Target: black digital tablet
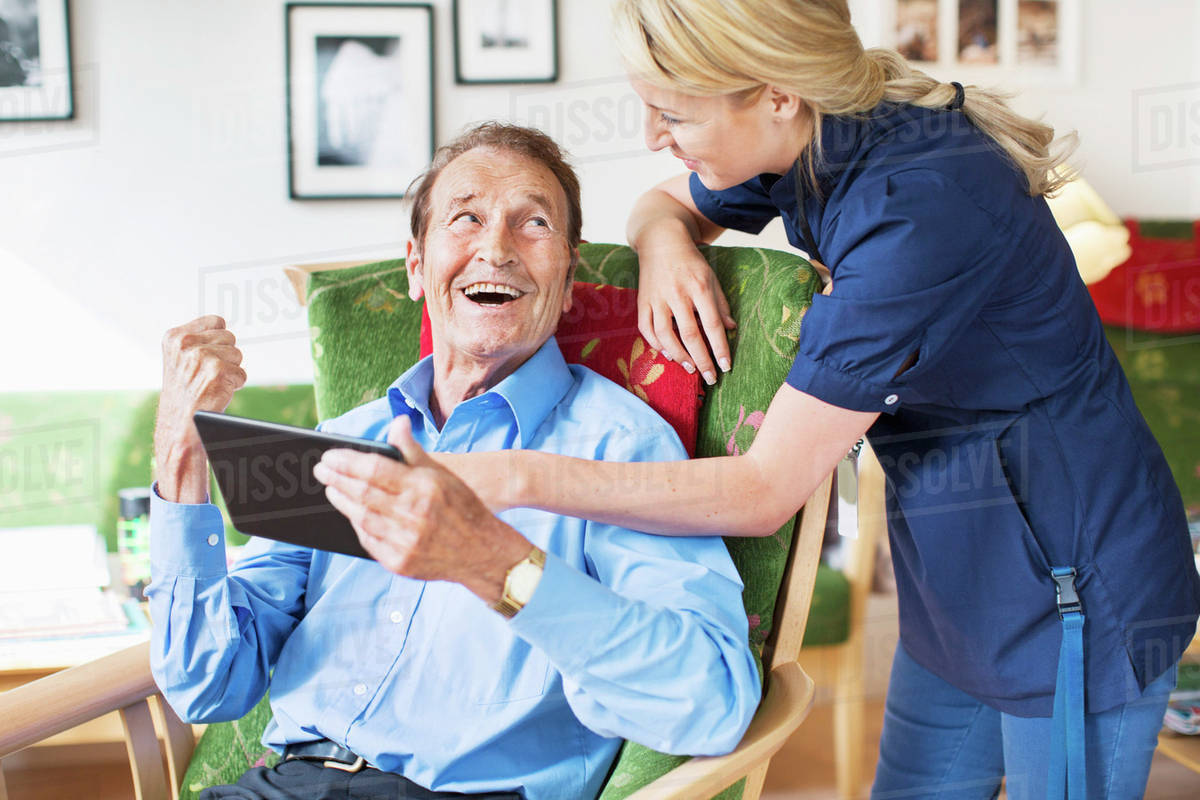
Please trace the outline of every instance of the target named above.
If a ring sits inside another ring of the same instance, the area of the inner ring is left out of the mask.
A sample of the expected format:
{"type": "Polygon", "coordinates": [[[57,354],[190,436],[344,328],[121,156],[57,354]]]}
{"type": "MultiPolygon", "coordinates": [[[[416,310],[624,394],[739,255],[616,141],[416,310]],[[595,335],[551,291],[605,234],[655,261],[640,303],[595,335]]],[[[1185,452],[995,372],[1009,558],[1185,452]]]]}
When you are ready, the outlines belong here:
{"type": "Polygon", "coordinates": [[[327,501],[324,485],[313,476],[313,468],[328,449],[346,448],[402,460],[399,450],[386,443],[200,410],[192,416],[235,529],[243,533],[322,550],[370,559],[347,518],[327,501]]]}

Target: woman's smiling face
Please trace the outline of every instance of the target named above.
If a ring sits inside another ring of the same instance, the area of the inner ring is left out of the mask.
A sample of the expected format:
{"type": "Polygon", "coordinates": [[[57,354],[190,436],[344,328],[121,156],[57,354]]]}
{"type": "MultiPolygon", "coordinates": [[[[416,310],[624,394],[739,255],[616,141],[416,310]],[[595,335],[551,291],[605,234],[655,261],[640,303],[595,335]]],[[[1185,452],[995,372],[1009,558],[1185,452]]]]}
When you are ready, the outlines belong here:
{"type": "Polygon", "coordinates": [[[798,99],[768,87],[749,98],[734,95],[696,96],[660,88],[632,77],[631,85],[646,106],[644,133],[647,146],[653,151],[668,149],[711,190],[726,189],[764,173],[784,174],[790,169],[811,136],[811,116],[798,99]]]}

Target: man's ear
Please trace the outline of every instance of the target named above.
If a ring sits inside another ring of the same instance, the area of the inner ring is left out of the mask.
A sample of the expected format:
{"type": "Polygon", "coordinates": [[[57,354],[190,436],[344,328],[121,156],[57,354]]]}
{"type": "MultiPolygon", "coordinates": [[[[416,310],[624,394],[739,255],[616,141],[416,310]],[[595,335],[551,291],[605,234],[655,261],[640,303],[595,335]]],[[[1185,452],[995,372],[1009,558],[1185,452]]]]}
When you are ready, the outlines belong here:
{"type": "Polygon", "coordinates": [[[415,301],[419,300],[424,296],[423,279],[423,269],[421,249],[416,244],[414,240],[408,239],[406,247],[406,269],[408,277],[408,293],[411,299],[415,301]]]}

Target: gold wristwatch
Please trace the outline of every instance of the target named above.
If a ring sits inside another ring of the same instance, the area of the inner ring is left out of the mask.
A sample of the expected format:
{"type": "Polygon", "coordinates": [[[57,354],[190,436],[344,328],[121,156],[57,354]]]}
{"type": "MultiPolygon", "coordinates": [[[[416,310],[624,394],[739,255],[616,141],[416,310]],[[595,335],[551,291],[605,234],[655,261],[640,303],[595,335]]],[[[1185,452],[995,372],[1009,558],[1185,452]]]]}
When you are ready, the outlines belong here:
{"type": "Polygon", "coordinates": [[[543,573],[546,557],[542,550],[534,546],[526,557],[508,570],[501,599],[491,606],[506,618],[512,618],[530,601],[543,573]]]}

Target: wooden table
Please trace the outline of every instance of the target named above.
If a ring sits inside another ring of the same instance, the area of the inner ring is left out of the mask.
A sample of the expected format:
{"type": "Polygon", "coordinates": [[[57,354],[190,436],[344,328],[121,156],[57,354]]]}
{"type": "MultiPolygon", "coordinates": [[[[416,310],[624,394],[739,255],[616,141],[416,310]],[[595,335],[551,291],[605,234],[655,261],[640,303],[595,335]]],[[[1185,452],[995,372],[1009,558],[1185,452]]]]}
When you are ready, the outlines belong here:
{"type": "MultiPolygon", "coordinates": [[[[0,691],[6,691],[79,664],[85,663],[149,639],[149,628],[142,630],[109,635],[84,636],[71,639],[43,640],[0,639],[0,691]]],[[[40,746],[93,744],[125,741],[120,715],[113,713],[48,739],[40,746]]]]}

